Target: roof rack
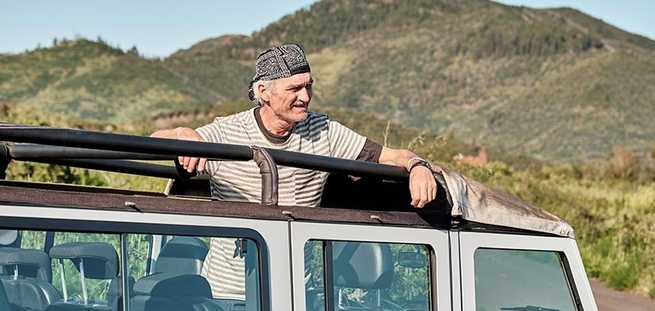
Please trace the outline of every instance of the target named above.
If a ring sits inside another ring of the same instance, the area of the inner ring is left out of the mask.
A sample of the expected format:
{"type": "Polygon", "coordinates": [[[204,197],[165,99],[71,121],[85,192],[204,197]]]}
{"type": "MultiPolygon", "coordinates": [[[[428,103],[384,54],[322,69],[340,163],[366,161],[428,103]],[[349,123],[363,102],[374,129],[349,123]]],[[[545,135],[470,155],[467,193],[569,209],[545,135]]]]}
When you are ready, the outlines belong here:
{"type": "MultiPolygon", "coordinates": [[[[177,160],[179,155],[206,158],[211,160],[249,161],[253,160],[258,164],[262,178],[261,204],[277,206],[278,200],[277,165],[281,165],[362,177],[370,177],[383,181],[407,182],[408,174],[404,168],[387,165],[250,146],[175,140],[69,129],[0,124],[0,141],[10,141],[16,144],[0,144],[0,178],[4,178],[5,169],[11,160],[31,161],[58,164],[149,176],[168,178],[184,181],[194,181],[194,177],[181,168],[177,160]],[[172,160],[175,166],[133,161],[136,160],[172,160]]],[[[436,224],[447,219],[456,227],[462,223],[479,224],[484,228],[504,227],[514,231],[528,231],[573,238],[574,232],[570,225],[560,218],[506,193],[491,189],[442,166],[435,176],[443,202],[438,204],[441,208],[435,211],[414,211],[421,217],[436,217],[441,220],[429,219],[428,224],[436,224]]],[[[383,206],[395,204],[387,202],[383,206]]]]}
{"type": "Polygon", "coordinates": [[[389,180],[406,180],[409,176],[404,168],[368,162],[351,160],[252,146],[177,140],[174,144],[168,139],[70,129],[42,127],[7,124],[0,124],[0,140],[17,143],[0,145],[0,178],[4,178],[6,168],[11,160],[38,162],[156,177],[178,179],[188,179],[193,176],[186,172],[177,161],[177,156],[189,156],[205,158],[211,160],[254,161],[258,164],[262,178],[262,205],[276,205],[278,201],[278,182],[277,165],[281,165],[364,177],[373,177],[389,180]],[[171,166],[133,161],[134,160],[173,160],[176,166],[171,166]]]}

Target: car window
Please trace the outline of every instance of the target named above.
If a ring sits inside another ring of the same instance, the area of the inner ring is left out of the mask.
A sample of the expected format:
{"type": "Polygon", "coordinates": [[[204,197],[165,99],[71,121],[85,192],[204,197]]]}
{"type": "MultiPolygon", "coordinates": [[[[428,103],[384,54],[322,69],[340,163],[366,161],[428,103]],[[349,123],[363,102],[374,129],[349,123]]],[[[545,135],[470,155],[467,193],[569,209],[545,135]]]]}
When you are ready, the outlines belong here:
{"type": "Polygon", "coordinates": [[[57,232],[3,229],[0,235],[0,284],[9,303],[19,310],[44,310],[53,305],[52,309],[69,309],[87,306],[110,309],[118,303],[119,291],[118,287],[119,271],[119,249],[120,235],[76,232],[57,232]]]}
{"type": "Polygon", "coordinates": [[[180,310],[260,310],[261,293],[260,295],[259,251],[254,241],[246,238],[187,236],[170,236],[135,234],[128,234],[129,247],[128,251],[130,295],[131,310],[155,311],[180,310]]]}
{"type": "Polygon", "coordinates": [[[558,252],[523,250],[493,249],[481,248],[476,250],[474,255],[475,275],[475,294],[476,310],[481,311],[520,310],[569,311],[577,310],[569,280],[563,255],[558,252]]]}
{"type": "Polygon", "coordinates": [[[321,311],[326,310],[326,306],[333,310],[429,310],[431,305],[430,263],[429,247],[425,245],[382,243],[325,241],[311,240],[305,244],[305,276],[306,310],[321,311]],[[325,297],[333,297],[333,303],[328,305],[325,297]]]}
{"type": "Polygon", "coordinates": [[[80,232],[0,230],[0,307],[13,304],[17,310],[71,310],[76,309],[120,310],[124,299],[129,301],[131,311],[204,310],[210,311],[239,310],[254,311],[261,310],[260,252],[255,241],[244,237],[170,236],[146,234],[125,234],[80,232]],[[123,287],[121,247],[122,238],[126,239],[127,262],[129,271],[126,278],[127,287],[123,287]]]}

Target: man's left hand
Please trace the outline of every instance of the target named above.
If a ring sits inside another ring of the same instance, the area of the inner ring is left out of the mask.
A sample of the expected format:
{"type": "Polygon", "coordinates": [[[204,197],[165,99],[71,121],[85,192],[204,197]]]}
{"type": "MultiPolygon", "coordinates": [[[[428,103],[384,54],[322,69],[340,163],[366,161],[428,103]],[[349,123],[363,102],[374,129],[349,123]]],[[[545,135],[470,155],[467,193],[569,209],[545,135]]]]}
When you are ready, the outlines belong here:
{"type": "Polygon", "coordinates": [[[411,196],[412,200],[410,204],[416,208],[423,208],[428,203],[434,200],[437,194],[437,187],[435,179],[431,170],[424,166],[417,166],[411,169],[409,183],[411,196]]]}

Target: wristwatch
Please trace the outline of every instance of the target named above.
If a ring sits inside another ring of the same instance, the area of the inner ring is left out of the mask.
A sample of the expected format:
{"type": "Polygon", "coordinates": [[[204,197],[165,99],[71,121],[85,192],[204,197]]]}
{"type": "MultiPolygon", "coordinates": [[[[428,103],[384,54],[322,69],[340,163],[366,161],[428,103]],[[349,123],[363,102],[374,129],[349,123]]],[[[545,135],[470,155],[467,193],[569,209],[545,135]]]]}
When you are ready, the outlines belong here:
{"type": "Polygon", "coordinates": [[[423,166],[431,170],[432,172],[432,167],[430,163],[427,161],[421,158],[417,158],[419,157],[409,160],[412,161],[413,161],[409,167],[408,168],[408,172],[411,172],[412,169],[418,166],[423,166]]]}

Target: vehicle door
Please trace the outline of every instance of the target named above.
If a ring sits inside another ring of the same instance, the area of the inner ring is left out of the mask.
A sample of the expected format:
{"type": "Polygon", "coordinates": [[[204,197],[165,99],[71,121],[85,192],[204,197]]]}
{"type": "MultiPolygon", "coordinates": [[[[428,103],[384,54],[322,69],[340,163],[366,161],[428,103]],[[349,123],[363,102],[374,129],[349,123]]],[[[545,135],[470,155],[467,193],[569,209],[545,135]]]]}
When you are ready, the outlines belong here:
{"type": "Polygon", "coordinates": [[[502,310],[583,311],[596,311],[597,309],[575,240],[570,238],[542,236],[473,232],[452,232],[454,240],[459,239],[460,250],[461,298],[463,311],[502,310]]]}
{"type": "Polygon", "coordinates": [[[33,310],[67,310],[71,309],[151,311],[178,310],[245,310],[250,311],[291,310],[291,294],[288,225],[287,221],[273,221],[249,219],[85,209],[30,206],[14,206],[6,204],[0,206],[0,230],[18,230],[22,237],[22,242],[12,249],[4,248],[0,255],[0,261],[10,265],[3,268],[2,284],[10,303],[33,310]],[[37,299],[15,293],[17,288],[33,288],[37,299]],[[36,258],[44,258],[45,264],[27,270],[36,258]],[[152,244],[158,241],[160,246],[154,255],[152,244]],[[54,237],[45,248],[46,235],[54,237]],[[25,262],[16,264],[15,258],[24,258],[25,262]]]}
{"type": "Polygon", "coordinates": [[[450,296],[449,248],[447,231],[393,226],[299,222],[295,221],[290,223],[291,231],[291,243],[294,311],[354,310],[451,310],[450,296]]]}

